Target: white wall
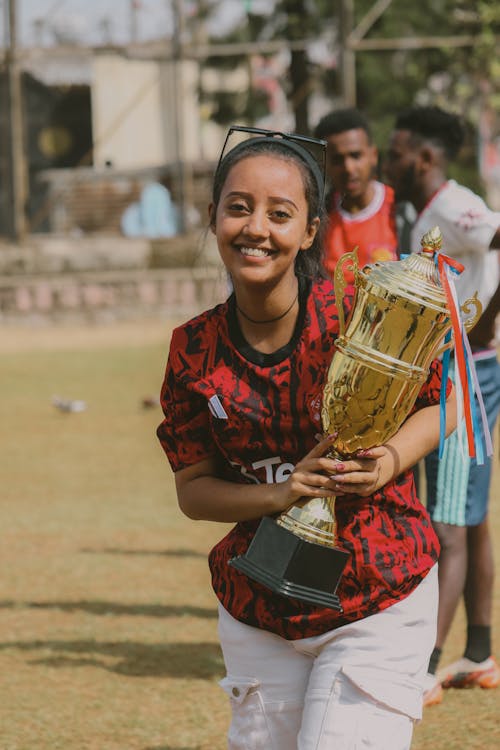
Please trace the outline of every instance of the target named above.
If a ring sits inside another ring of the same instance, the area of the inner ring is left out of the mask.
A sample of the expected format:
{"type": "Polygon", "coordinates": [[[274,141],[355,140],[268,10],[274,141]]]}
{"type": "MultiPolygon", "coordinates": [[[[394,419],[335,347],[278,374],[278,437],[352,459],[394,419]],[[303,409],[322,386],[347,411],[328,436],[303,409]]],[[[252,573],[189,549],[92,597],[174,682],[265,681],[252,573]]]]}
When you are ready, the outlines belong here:
{"type": "Polygon", "coordinates": [[[95,166],[103,166],[108,159],[116,169],[149,167],[177,161],[180,150],[185,159],[199,159],[199,119],[197,93],[197,64],[186,60],[182,65],[182,71],[172,62],[130,60],[111,52],[95,55],[93,63],[92,109],[95,150],[95,166]],[[180,118],[175,108],[176,87],[179,87],[179,99],[182,103],[180,118]]]}

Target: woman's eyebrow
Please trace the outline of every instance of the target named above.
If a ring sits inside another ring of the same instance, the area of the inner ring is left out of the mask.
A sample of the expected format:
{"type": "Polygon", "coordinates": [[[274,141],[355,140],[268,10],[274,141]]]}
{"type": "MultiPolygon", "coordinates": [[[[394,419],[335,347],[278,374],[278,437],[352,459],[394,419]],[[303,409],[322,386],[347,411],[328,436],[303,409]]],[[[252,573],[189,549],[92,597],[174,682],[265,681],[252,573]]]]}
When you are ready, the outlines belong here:
{"type": "Polygon", "coordinates": [[[298,211],[299,210],[297,206],[294,201],[288,198],[277,196],[270,196],[271,200],[275,203],[284,203],[288,204],[298,211]]]}
{"type": "MultiPolygon", "coordinates": [[[[289,204],[298,210],[298,208],[294,201],[288,198],[281,196],[269,196],[270,201],[274,203],[285,203],[289,204]]],[[[252,198],[251,194],[241,190],[235,190],[227,193],[225,199],[233,197],[237,197],[252,198]]]]}

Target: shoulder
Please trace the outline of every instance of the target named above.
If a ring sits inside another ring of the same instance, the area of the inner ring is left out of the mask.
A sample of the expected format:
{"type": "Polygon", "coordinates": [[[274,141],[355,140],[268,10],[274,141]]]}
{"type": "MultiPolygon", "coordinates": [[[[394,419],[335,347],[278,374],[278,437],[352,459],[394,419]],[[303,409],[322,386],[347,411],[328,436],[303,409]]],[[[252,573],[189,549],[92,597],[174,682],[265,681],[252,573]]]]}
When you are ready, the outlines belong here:
{"type": "Polygon", "coordinates": [[[228,305],[228,301],[217,305],[215,307],[202,312],[178,326],[174,328],[173,333],[176,337],[183,336],[188,337],[192,335],[208,334],[212,329],[216,328],[225,317],[227,312],[228,305]]]}
{"type": "Polygon", "coordinates": [[[189,362],[193,363],[206,357],[206,353],[214,346],[222,330],[227,328],[227,316],[228,302],[226,301],[209,310],[203,312],[173,330],[171,338],[169,360],[173,367],[181,358],[184,366],[189,362]]]}
{"type": "Polygon", "coordinates": [[[456,197],[469,198],[467,199],[473,198],[478,200],[484,202],[482,198],[476,193],[472,190],[464,185],[459,183],[454,179],[448,179],[441,192],[443,195],[447,197],[451,196],[456,197]]]}
{"type": "Polygon", "coordinates": [[[481,196],[480,196],[467,187],[458,183],[453,179],[448,181],[438,194],[435,202],[436,206],[440,205],[447,210],[452,210],[456,213],[462,213],[473,209],[486,213],[490,213],[490,210],[481,196]]]}
{"type": "MultiPolygon", "coordinates": [[[[316,321],[319,326],[320,330],[331,331],[332,326],[336,332],[338,321],[338,310],[333,281],[329,278],[317,279],[313,281],[308,301],[308,306],[311,322],[316,321]]],[[[351,309],[354,290],[352,285],[348,284],[345,289],[342,305],[346,312],[351,309]]]]}
{"type": "Polygon", "coordinates": [[[309,305],[314,304],[320,304],[321,306],[330,307],[334,302],[334,288],[332,280],[328,278],[317,278],[312,281],[309,296],[309,305]]]}
{"type": "Polygon", "coordinates": [[[435,224],[439,225],[447,242],[450,255],[455,251],[462,252],[467,249],[473,252],[486,251],[494,234],[500,225],[500,212],[492,211],[481,197],[469,189],[459,184],[453,180],[449,180],[439,191],[418,217],[416,227],[425,231],[435,224]]]}

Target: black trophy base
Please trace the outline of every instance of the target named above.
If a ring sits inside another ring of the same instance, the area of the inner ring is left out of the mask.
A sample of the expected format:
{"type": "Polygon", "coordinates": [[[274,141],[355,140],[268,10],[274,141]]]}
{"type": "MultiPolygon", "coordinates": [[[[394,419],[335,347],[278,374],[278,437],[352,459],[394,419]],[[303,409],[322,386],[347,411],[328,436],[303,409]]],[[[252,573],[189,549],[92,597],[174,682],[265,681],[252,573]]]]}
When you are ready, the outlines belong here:
{"type": "Polygon", "coordinates": [[[246,554],[231,559],[228,563],[252,579],[257,581],[278,594],[342,612],[339,599],[335,592],[349,555],[348,552],[338,547],[329,547],[304,540],[278,524],[272,518],[264,517],[261,522],[246,554]]]}

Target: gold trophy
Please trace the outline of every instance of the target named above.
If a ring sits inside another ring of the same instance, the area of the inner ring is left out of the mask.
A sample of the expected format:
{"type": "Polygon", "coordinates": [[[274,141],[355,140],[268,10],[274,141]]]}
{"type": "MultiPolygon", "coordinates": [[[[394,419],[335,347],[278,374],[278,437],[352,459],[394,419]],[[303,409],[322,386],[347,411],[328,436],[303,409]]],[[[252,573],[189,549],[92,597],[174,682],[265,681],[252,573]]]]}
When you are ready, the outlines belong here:
{"type": "MultiPolygon", "coordinates": [[[[325,435],[337,433],[328,456],[344,460],[359,451],[383,444],[395,434],[410,412],[427,377],[432,360],[452,344],[443,342],[452,325],[447,299],[441,284],[435,258],[442,246],[442,235],[436,226],[422,237],[422,252],[409,255],[404,260],[377,262],[359,269],[356,250],[341,257],[335,271],[334,285],[339,317],[339,334],[323,391],[322,424],[325,435]],[[354,272],[355,299],[346,329],[342,306],[346,285],[345,270],[349,268],[354,272]]],[[[349,554],[338,544],[334,496],[326,498],[305,498],[292,505],[276,519],[264,517],[246,553],[231,560],[231,565],[279,594],[341,611],[339,600],[335,592],[349,554]]],[[[481,304],[475,295],[460,308],[469,318],[465,321],[466,330],[470,330],[481,315],[481,304]]]]}

